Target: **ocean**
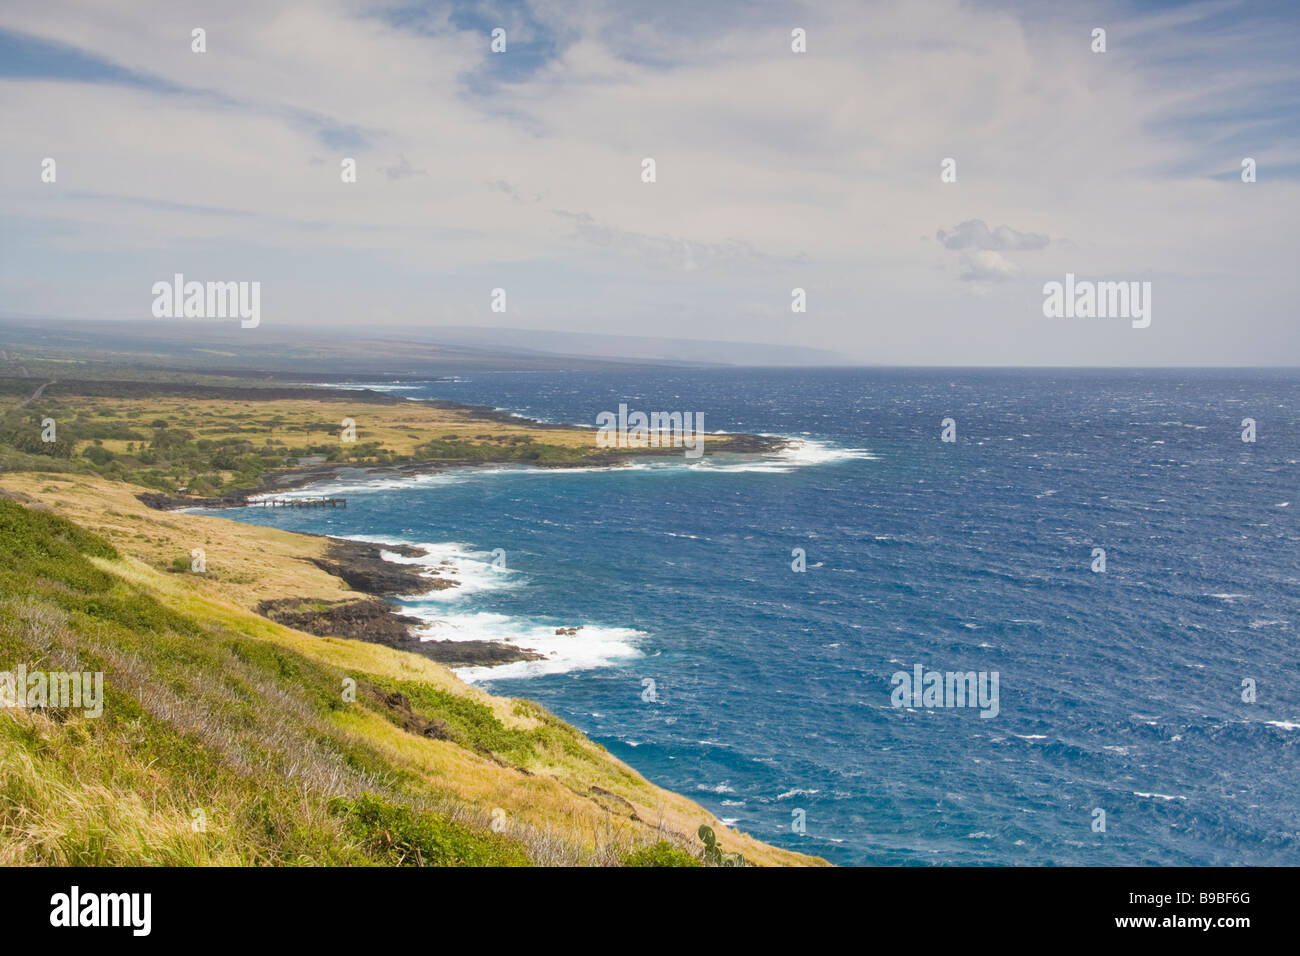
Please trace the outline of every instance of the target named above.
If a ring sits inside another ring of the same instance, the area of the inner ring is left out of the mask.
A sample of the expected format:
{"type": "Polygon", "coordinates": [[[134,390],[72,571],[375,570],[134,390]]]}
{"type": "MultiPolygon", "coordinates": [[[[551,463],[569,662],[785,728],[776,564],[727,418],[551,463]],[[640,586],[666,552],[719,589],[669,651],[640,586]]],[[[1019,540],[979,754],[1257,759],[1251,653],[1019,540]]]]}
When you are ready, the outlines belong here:
{"type": "Polygon", "coordinates": [[[402,602],[439,637],[503,639],[547,652],[548,660],[460,672],[487,691],[538,700],[659,785],[695,798],[728,823],[761,839],[847,865],[1300,864],[1300,372],[1289,370],[632,369],[615,371],[475,373],[454,381],[391,385],[398,395],[489,405],[545,421],[594,425],[602,410],[703,412],[705,430],[775,434],[802,440],[794,451],[757,460],[671,458],[624,468],[558,470],[488,467],[405,480],[349,478],[301,491],[347,496],[348,509],[237,509],[222,516],[299,531],[420,544],[455,566],[462,586],[402,602]],[[900,687],[916,670],[975,675],[997,706],[945,692],[933,699],[900,687]],[[1255,420],[1255,442],[1242,441],[1245,418],[1255,420]],[[955,441],[941,441],[943,419],[952,419],[955,441]]]}

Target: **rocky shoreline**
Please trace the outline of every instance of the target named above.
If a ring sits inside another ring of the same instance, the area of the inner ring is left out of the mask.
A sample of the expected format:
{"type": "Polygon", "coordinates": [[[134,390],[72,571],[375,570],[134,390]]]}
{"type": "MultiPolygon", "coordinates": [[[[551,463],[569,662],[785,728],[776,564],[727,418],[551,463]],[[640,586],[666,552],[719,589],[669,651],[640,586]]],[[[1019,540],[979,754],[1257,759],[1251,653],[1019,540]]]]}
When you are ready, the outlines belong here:
{"type": "MultiPolygon", "coordinates": [[[[382,544],[330,537],[324,556],[308,559],[320,569],[343,580],[359,597],[330,602],[308,597],[289,597],[262,601],[255,610],[267,618],[308,633],[366,641],[416,653],[450,667],[485,666],[544,659],[545,655],[509,643],[475,640],[422,640],[416,629],[427,622],[399,612],[387,599],[459,586],[457,581],[423,565],[406,565],[384,559],[384,550],[414,559],[428,555],[418,546],[382,544]]],[[[136,496],[145,506],[163,511],[190,508],[221,509],[247,506],[253,498],[296,490],[320,482],[339,479],[410,478],[464,467],[499,466],[499,461],[438,460],[375,466],[336,464],[291,468],[265,474],[257,490],[215,497],[197,497],[161,492],[142,492],[136,496]]],[[[579,468],[618,466],[647,455],[660,457],[680,454],[680,449],[646,449],[635,453],[614,449],[596,452],[576,463],[545,465],[520,463],[520,467],[579,468]]],[[[791,446],[792,440],[775,436],[740,434],[726,436],[728,447],[714,455],[773,455],[791,446]]],[[[425,404],[472,413],[483,420],[544,429],[568,429],[572,426],[539,422],[487,407],[437,400],[425,404]]],[[[556,634],[575,635],[580,628],[558,628],[556,634]]]]}
{"type": "Polygon", "coordinates": [[[401,565],[383,558],[383,550],[409,557],[427,557],[425,549],[406,544],[380,544],[331,537],[324,557],[307,559],[326,572],[340,578],[361,597],[337,601],[326,601],[307,597],[266,600],[258,603],[257,612],[277,622],[311,634],[361,640],[416,653],[449,667],[490,666],[521,661],[545,659],[542,654],[507,643],[476,640],[423,640],[417,630],[427,624],[422,619],[401,613],[386,598],[409,596],[458,586],[456,580],[431,573],[427,567],[401,565]]]}
{"type": "Polygon", "coordinates": [[[256,608],[257,612],[278,623],[315,635],[360,640],[422,655],[447,667],[492,666],[519,661],[544,659],[544,655],[509,644],[485,641],[422,640],[413,630],[424,623],[420,619],[399,613],[386,601],[371,596],[358,599],[330,602],[306,598],[290,598],[261,601],[256,608]]]}
{"type": "Polygon", "coordinates": [[[330,538],[324,558],[316,558],[311,561],[322,570],[344,580],[352,590],[380,597],[394,597],[407,596],[458,586],[454,580],[428,573],[428,569],[418,570],[421,566],[402,565],[385,559],[381,552],[386,551],[410,558],[426,557],[428,552],[416,546],[401,544],[380,544],[348,539],[330,538]]]}

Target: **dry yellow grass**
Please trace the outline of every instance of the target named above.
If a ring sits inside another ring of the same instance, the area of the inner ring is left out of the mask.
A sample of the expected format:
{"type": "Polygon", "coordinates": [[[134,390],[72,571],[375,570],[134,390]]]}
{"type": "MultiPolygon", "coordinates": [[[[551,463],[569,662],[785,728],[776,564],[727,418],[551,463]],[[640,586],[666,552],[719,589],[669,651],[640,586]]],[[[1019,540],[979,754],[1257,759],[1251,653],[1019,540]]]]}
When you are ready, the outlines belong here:
{"type": "MultiPolygon", "coordinates": [[[[228,437],[252,441],[258,445],[278,442],[290,447],[337,439],[345,417],[355,422],[356,443],[378,442],[399,455],[411,455],[418,444],[448,436],[476,443],[490,443],[478,436],[492,436],[491,444],[514,438],[530,438],[537,442],[596,451],[595,432],[587,429],[538,428],[523,421],[516,423],[497,422],[477,416],[468,410],[439,408],[426,403],[406,402],[391,405],[302,399],[251,400],[188,399],[175,397],[95,398],[95,418],[104,422],[123,421],[147,433],[152,420],[167,421],[170,428],[192,431],[196,437],[219,441],[228,437]]],[[[104,440],[102,446],[116,453],[126,453],[127,440],[104,440]]]]}
{"type": "Polygon", "coordinates": [[[145,489],[96,477],[25,473],[0,474],[0,488],[22,493],[56,510],[59,514],[109,540],[119,550],[159,569],[181,556],[188,560],[193,548],[204,550],[208,573],[187,577],[187,585],[202,593],[221,594],[251,609],[264,599],[289,596],[336,600],[355,595],[340,579],[317,568],[309,559],[322,556],[327,545],[325,539],[199,515],[160,512],[141,503],[136,496],[145,489]]]}

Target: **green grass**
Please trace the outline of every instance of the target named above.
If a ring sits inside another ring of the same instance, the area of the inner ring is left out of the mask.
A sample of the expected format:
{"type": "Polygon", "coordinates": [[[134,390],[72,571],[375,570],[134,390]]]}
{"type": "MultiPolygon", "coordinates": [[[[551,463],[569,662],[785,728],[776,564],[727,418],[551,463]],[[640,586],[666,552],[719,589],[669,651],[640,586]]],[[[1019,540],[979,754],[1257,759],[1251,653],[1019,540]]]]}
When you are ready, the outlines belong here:
{"type": "Polygon", "coordinates": [[[575,464],[592,455],[590,449],[567,447],[536,442],[532,439],[497,445],[477,443],[465,440],[438,439],[417,446],[415,457],[424,460],[436,460],[482,462],[511,462],[545,464],[575,464]]]}
{"type": "MultiPolygon", "coordinates": [[[[446,692],[422,683],[380,679],[373,683],[387,693],[402,693],[410,703],[412,711],[425,719],[446,725],[450,740],[467,749],[492,755],[509,764],[527,767],[541,757],[558,754],[579,760],[591,759],[591,745],[578,731],[530,701],[516,700],[513,706],[516,714],[540,723],[532,728],[507,727],[488,706],[471,699],[446,692]]],[[[385,715],[395,723],[400,723],[400,715],[390,711],[385,715]]]]}
{"type": "Polygon", "coordinates": [[[364,850],[381,863],[396,866],[526,866],[530,862],[518,844],[498,834],[480,834],[435,814],[417,815],[407,808],[389,803],[371,793],[354,800],[339,799],[332,802],[331,809],[342,817],[349,832],[364,850]]]}
{"type": "Polygon", "coordinates": [[[395,863],[407,845],[428,863],[514,865],[529,861],[521,845],[499,834],[477,833],[426,808],[430,798],[365,742],[338,731],[330,714],[346,706],[340,691],[346,675],[279,646],[197,621],[162,604],[91,561],[118,558],[111,545],[56,516],[0,500],[0,668],[104,672],[104,716],[88,719],[80,711],[22,710],[0,714],[0,863],[87,865],[235,863],[316,864],[395,863]],[[375,839],[376,825],[400,835],[397,845],[375,839]],[[195,810],[204,817],[205,829],[194,829],[195,810]]]}
{"type": "Polygon", "coordinates": [[[661,840],[659,842],[624,855],[622,865],[626,867],[702,867],[700,860],[667,841],[661,840]]]}
{"type": "Polygon", "coordinates": [[[61,517],[0,495],[0,670],[102,672],[103,715],[47,707],[0,709],[0,865],[650,865],[690,865],[699,849],[687,835],[707,811],[652,786],[568,725],[532,701],[494,699],[464,687],[423,658],[360,642],[313,637],[283,627],[212,594],[203,576],[165,574],[61,517]],[[498,807],[507,811],[505,831],[494,832],[498,807]]]}
{"type": "MultiPolygon", "coordinates": [[[[57,384],[30,405],[0,415],[0,470],[32,470],[92,474],[170,493],[183,489],[202,497],[258,490],[266,473],[296,467],[303,458],[318,457],[329,463],[377,466],[425,461],[527,463],[547,465],[578,464],[594,449],[539,442],[534,436],[517,434],[465,436],[450,435],[420,443],[400,442],[402,448],[364,437],[364,423],[357,442],[339,442],[340,423],[327,399],[341,397],[324,392],[309,412],[301,396],[297,404],[267,401],[261,418],[248,404],[263,401],[256,388],[247,390],[243,400],[197,402],[181,416],[163,400],[166,388],[155,383],[141,386],[142,393],[159,393],[158,410],[151,412],[123,398],[121,405],[92,394],[64,394],[57,384]],[[42,441],[44,420],[55,420],[57,441],[42,441]]],[[[390,443],[396,434],[419,434],[415,428],[401,427],[387,435],[390,443]]],[[[15,385],[30,394],[32,380],[22,380],[15,385]]],[[[82,392],[95,392],[94,382],[77,386],[82,392]]],[[[261,389],[269,397],[277,391],[261,389]]]]}

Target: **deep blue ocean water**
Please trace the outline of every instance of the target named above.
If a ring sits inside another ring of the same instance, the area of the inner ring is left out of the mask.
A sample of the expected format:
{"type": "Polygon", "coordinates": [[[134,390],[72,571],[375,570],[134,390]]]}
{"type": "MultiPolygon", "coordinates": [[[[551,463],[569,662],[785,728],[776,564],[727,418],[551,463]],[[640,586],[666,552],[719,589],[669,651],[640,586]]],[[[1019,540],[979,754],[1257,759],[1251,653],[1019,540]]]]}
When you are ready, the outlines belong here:
{"type": "Polygon", "coordinates": [[[466,586],[411,604],[441,636],[510,638],[555,653],[552,663],[465,675],[493,692],[537,699],[660,785],[688,795],[754,836],[846,864],[1300,864],[1300,373],[1295,371],[651,370],[482,374],[405,389],[398,394],[486,404],[556,422],[594,423],[601,410],[703,411],[705,428],[780,434],[817,442],[787,459],[690,465],[685,458],[638,469],[566,471],[499,469],[459,472],[414,482],[338,482],[347,510],[243,509],[223,515],[296,530],[433,544],[459,567],[466,586]],[[938,671],[998,672],[999,710],[893,707],[891,675],[919,664],[938,671]],[[955,419],[957,442],[940,441],[940,421],[955,419]],[[1245,417],[1257,420],[1257,442],[1240,440],[1245,417]],[[806,572],[791,570],[794,548],[806,550],[806,572]],[[1106,549],[1106,572],[1092,571],[1096,547],[1106,549]],[[493,549],[503,549],[507,571],[490,569],[493,549]],[[1255,681],[1257,700],[1243,702],[1243,680],[1255,681]],[[554,628],[580,625],[577,636],[554,636],[554,628]],[[806,833],[791,827],[803,810],[806,833]]]}

